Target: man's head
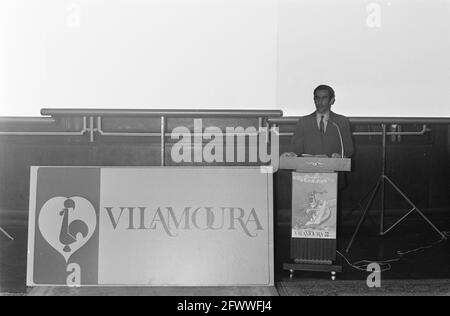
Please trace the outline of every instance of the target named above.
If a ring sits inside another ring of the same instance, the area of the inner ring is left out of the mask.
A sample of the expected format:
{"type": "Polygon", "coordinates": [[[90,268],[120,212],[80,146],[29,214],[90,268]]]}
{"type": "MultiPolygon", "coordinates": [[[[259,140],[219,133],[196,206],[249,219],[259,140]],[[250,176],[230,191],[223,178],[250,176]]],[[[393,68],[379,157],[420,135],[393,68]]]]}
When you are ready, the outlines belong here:
{"type": "Polygon", "coordinates": [[[319,113],[323,114],[329,111],[330,111],[331,105],[333,105],[335,101],[335,95],[334,90],[329,86],[325,85],[321,85],[314,89],[314,100],[317,111],[319,113]]]}

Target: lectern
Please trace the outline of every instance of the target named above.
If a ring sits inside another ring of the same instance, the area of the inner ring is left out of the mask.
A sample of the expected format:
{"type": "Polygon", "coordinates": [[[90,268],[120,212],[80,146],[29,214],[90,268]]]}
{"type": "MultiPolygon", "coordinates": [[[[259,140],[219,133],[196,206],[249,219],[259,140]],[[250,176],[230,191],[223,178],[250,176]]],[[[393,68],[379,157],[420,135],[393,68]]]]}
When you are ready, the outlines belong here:
{"type": "Polygon", "coordinates": [[[343,158],[308,157],[280,157],[280,169],[292,170],[292,199],[291,222],[290,255],[290,262],[284,263],[283,268],[290,271],[291,279],[295,270],[331,272],[331,277],[333,281],[337,272],[342,272],[342,267],[336,259],[337,229],[338,171],[351,171],[351,159],[343,158]]]}

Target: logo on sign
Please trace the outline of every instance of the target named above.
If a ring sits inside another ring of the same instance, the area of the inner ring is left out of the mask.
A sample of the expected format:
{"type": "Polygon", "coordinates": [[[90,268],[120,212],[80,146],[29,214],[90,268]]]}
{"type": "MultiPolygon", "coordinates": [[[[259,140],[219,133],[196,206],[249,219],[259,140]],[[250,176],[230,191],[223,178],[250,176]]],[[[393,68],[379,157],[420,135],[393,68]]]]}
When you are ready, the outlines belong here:
{"type": "Polygon", "coordinates": [[[96,214],[94,206],[86,199],[82,197],[75,196],[70,198],[62,197],[55,197],[48,200],[42,207],[39,216],[38,224],[40,232],[49,245],[62,255],[67,263],[70,257],[77,251],[87,243],[94,233],[97,222],[96,214]]]}
{"type": "Polygon", "coordinates": [[[119,227],[129,230],[155,230],[162,227],[166,234],[172,237],[178,236],[178,230],[189,230],[194,229],[203,231],[208,230],[232,230],[241,229],[248,237],[257,237],[257,232],[264,229],[257,215],[257,211],[253,207],[250,211],[239,207],[213,207],[209,206],[199,207],[192,207],[186,206],[183,210],[174,208],[170,206],[164,207],[160,207],[155,208],[145,207],[105,207],[113,228],[115,230],[119,227]],[[122,216],[125,219],[121,220],[122,216]]]}

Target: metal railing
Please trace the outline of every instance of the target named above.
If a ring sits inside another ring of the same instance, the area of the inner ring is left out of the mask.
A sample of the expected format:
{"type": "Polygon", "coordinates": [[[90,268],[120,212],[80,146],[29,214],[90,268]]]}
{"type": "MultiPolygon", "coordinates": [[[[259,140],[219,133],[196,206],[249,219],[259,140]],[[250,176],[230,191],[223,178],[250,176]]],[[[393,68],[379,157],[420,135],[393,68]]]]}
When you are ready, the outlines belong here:
{"type": "MultiPolygon", "coordinates": [[[[279,110],[157,110],[135,109],[65,109],[59,108],[53,109],[45,108],[41,110],[41,115],[49,115],[53,117],[31,118],[9,117],[0,118],[0,124],[11,124],[20,125],[33,123],[39,129],[44,129],[50,127],[54,128],[59,118],[64,118],[83,117],[83,126],[81,130],[77,131],[0,131],[0,135],[16,136],[82,136],[88,133],[90,142],[94,142],[96,132],[103,136],[136,137],[160,137],[161,151],[161,165],[165,166],[165,161],[166,137],[172,135],[166,132],[167,118],[202,118],[206,117],[211,118],[258,118],[258,129],[256,133],[259,133],[260,128],[264,125],[268,126],[267,120],[271,117],[280,117],[284,114],[279,110]],[[159,117],[160,121],[160,132],[123,132],[105,131],[102,126],[102,119],[105,117],[114,117],[118,118],[133,117],[159,117]]],[[[250,135],[247,133],[234,133],[234,135],[250,135]]],[[[203,136],[208,136],[207,132],[203,136]]]]}
{"type": "MultiPolygon", "coordinates": [[[[268,128],[283,125],[293,125],[297,123],[299,117],[282,117],[283,113],[281,110],[192,110],[184,109],[180,110],[142,109],[85,109],[43,108],[40,114],[52,117],[0,117],[0,125],[14,125],[14,130],[8,131],[0,131],[0,135],[11,136],[82,136],[88,133],[90,142],[94,142],[96,133],[102,136],[129,137],[160,137],[161,149],[161,165],[164,165],[166,144],[166,137],[170,137],[171,133],[166,133],[167,118],[258,118],[258,134],[262,127],[268,128]],[[160,132],[104,131],[102,124],[103,118],[129,118],[132,117],[160,117],[160,132]],[[66,131],[56,125],[61,118],[70,119],[76,117],[82,118],[82,126],[80,130],[74,131],[66,131]],[[36,131],[16,131],[21,125],[36,127],[36,131]],[[54,131],[44,131],[50,127],[61,129],[54,131]]],[[[380,125],[385,129],[386,125],[417,124],[422,124],[421,130],[415,131],[362,131],[352,132],[356,136],[406,136],[423,135],[430,131],[426,124],[450,124],[450,118],[431,118],[421,117],[411,118],[389,117],[349,117],[350,124],[380,125]]],[[[294,132],[280,132],[278,136],[293,136],[294,132]]],[[[234,133],[233,136],[250,135],[247,133],[234,133]]],[[[196,132],[190,135],[197,136],[196,132]]],[[[203,136],[209,136],[205,132],[203,136]]]]}
{"type": "MultiPolygon", "coordinates": [[[[20,136],[82,136],[91,129],[87,125],[87,119],[84,115],[83,120],[83,126],[81,130],[77,131],[70,132],[66,131],[0,131],[0,135],[4,135],[11,136],[15,135],[20,136]]],[[[26,124],[33,124],[40,127],[53,127],[57,121],[53,118],[20,118],[10,117],[8,118],[4,117],[0,119],[0,123],[26,124]]]]}
{"type": "Polygon", "coordinates": [[[55,117],[83,116],[122,117],[159,117],[163,116],[168,117],[281,117],[284,113],[280,110],[190,110],[186,109],[174,110],[166,110],[156,109],[152,110],[148,109],[70,109],[56,108],[52,109],[44,108],[40,110],[42,115],[49,115],[55,117]]]}
{"type": "MultiPolygon", "coordinates": [[[[421,124],[423,129],[416,131],[393,131],[384,133],[389,136],[419,136],[431,131],[427,126],[429,124],[450,124],[450,118],[430,118],[420,117],[410,118],[388,117],[348,117],[350,123],[356,125],[379,125],[382,127],[388,125],[421,124]]],[[[276,126],[283,125],[295,125],[298,121],[298,117],[287,117],[285,118],[269,118],[268,120],[269,124],[276,126]]],[[[368,132],[351,132],[355,136],[384,136],[383,131],[370,131],[368,132]]],[[[293,136],[294,132],[280,132],[279,136],[293,136]]]]}

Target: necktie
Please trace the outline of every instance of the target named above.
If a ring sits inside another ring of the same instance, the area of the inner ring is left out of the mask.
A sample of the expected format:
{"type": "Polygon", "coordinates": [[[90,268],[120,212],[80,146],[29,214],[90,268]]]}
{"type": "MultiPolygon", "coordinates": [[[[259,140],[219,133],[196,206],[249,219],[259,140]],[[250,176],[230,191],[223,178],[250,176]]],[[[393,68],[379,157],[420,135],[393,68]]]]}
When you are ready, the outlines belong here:
{"type": "Polygon", "coordinates": [[[320,126],[320,131],[323,135],[325,133],[324,118],[323,114],[321,117],[320,126]]]}

